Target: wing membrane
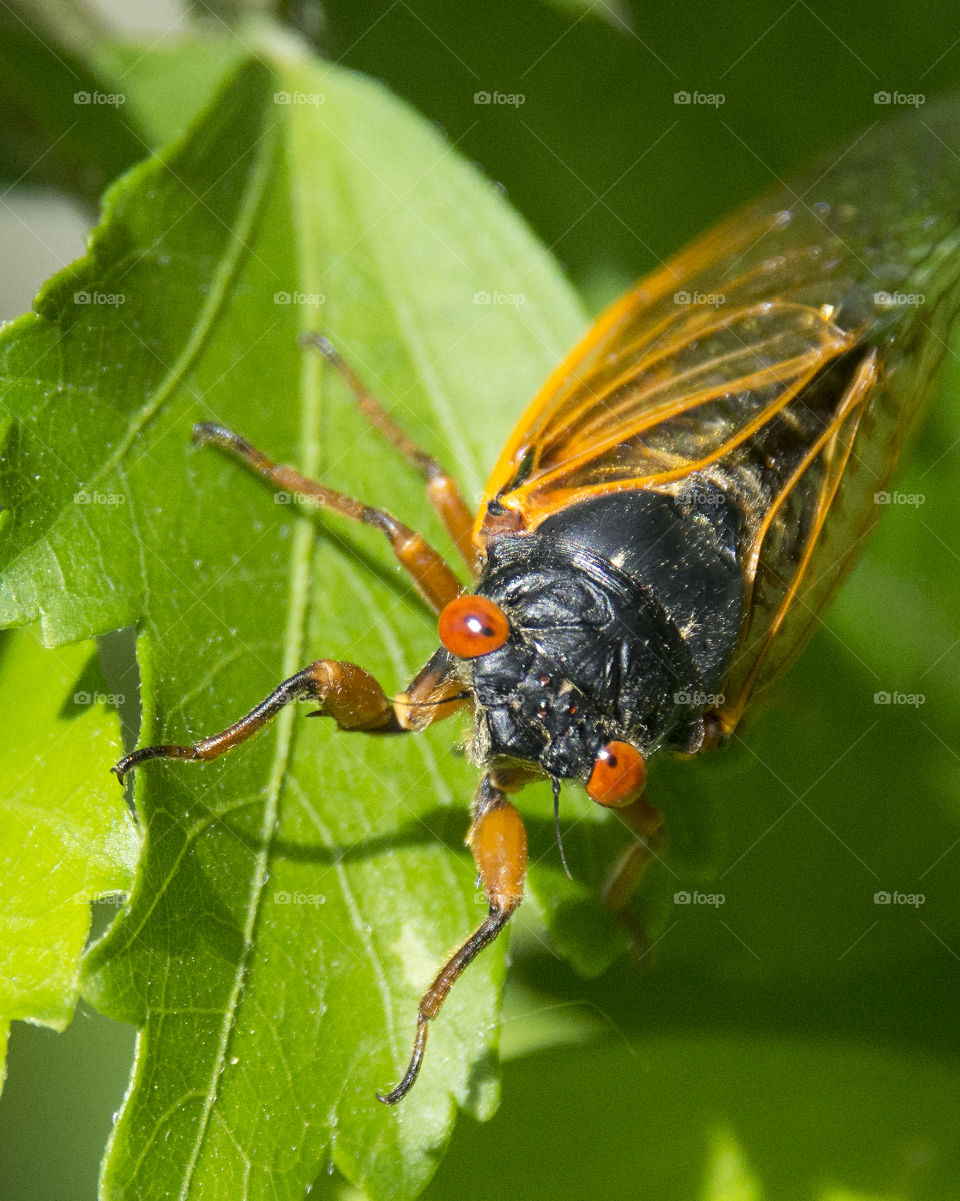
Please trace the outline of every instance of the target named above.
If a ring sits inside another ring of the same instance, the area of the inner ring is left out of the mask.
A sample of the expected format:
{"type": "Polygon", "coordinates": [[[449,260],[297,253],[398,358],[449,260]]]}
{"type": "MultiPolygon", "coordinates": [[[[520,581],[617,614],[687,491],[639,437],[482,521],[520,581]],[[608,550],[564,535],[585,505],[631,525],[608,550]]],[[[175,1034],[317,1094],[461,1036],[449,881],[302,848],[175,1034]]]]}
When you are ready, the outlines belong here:
{"type": "Polygon", "coordinates": [[[799,306],[778,303],[751,307],[693,322],[696,328],[690,331],[686,322],[639,367],[624,373],[583,401],[564,427],[553,421],[534,442],[525,479],[500,499],[537,514],[537,521],[569,501],[621,486],[644,487],[663,485],[720,460],[785,408],[822,369],[824,364],[851,346],[851,339],[822,315],[799,306]]]}
{"type": "Polygon", "coordinates": [[[724,685],[724,701],[717,712],[727,732],[734,730],[751,693],[775,678],[796,656],[815,624],[820,611],[853,562],[860,543],[875,520],[874,487],[885,479],[874,466],[853,458],[855,440],[878,383],[875,352],[862,361],[831,422],[811,446],[769,508],[754,534],[743,565],[747,591],[746,618],[739,645],[724,685]],[[867,490],[857,477],[868,472],[867,490]]]}

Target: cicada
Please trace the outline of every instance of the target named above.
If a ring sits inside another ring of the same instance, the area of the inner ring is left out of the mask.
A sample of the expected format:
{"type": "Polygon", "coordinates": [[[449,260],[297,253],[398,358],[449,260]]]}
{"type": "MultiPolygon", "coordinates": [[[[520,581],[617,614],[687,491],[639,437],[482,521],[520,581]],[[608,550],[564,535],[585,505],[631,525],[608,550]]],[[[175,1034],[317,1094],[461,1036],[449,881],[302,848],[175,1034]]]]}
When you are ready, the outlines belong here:
{"type": "Polygon", "coordinates": [[[960,102],[952,101],[867,135],[807,176],[740,211],[697,240],[613,305],[553,373],[521,418],[494,468],[476,516],[469,511],[450,473],[409,439],[324,336],[309,339],[343,375],[374,427],[423,474],[428,495],[474,578],[468,588],[434,548],[394,516],[306,478],[218,424],[197,425],[194,435],[239,458],[269,483],[383,532],[400,564],[438,618],[439,647],[405,691],[391,697],[361,666],[325,658],[310,663],[229,728],[190,745],[145,746],[115,766],[118,777],[153,757],[212,760],[251,736],[291,701],[309,698],[342,729],[381,733],[415,732],[466,707],[473,713],[469,752],[481,771],[468,836],[489,912],[444,964],[420,1001],[413,1054],[403,1079],[379,1099],[393,1105],[409,1091],[421,1067],[429,1026],[464,968],[502,931],[523,897],[527,847],[523,822],[509,795],[531,780],[577,781],[597,804],[616,809],[635,837],[606,883],[604,901],[622,911],[650,859],[664,843],[663,816],[644,793],[648,762],[661,751],[691,756],[726,742],[746,708],[790,663],[861,548],[907,428],[929,392],[955,312],[960,174],[951,144],[960,125],[960,102]]]}

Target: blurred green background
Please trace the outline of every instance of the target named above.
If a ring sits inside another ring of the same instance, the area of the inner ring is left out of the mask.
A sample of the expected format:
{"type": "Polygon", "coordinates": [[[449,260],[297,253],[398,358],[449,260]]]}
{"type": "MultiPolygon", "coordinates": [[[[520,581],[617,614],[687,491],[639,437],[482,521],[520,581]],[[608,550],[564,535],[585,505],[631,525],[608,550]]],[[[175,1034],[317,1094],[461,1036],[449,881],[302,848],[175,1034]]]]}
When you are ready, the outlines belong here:
{"type": "MultiPolygon", "coordinates": [[[[489,1200],[508,1188],[514,1197],[694,1198],[946,1198],[960,1196],[960,1039],[956,1017],[960,995],[960,741],[957,736],[960,528],[959,374],[953,358],[938,402],[903,463],[897,487],[926,497],[922,508],[892,508],[823,630],[738,745],[705,764],[662,764],[652,783],[674,830],[673,869],[654,872],[647,891],[665,929],[654,970],[639,976],[627,963],[590,982],[569,971],[544,941],[533,912],[515,930],[504,1030],[504,1104],[494,1122],[482,1127],[463,1120],[429,1197],[489,1200]],[[671,894],[679,888],[724,894],[724,906],[673,907],[671,894]],[[874,705],[879,690],[924,694],[922,707],[874,705]],[[923,907],[874,905],[881,890],[924,894],[923,907]]],[[[960,86],[960,29],[950,2],[834,7],[803,2],[606,8],[500,0],[476,5],[398,0],[359,4],[290,7],[329,58],[382,79],[430,119],[511,198],[596,310],[700,229],[822,150],[848,139],[891,112],[873,100],[878,91],[938,95],[960,86]],[[683,92],[723,96],[720,104],[677,104],[683,92]],[[514,103],[477,103],[477,93],[514,97],[514,103]]],[[[12,1035],[7,1088],[0,1104],[0,1199],[72,1201],[95,1196],[98,1162],[129,1071],[133,1034],[83,1010],[64,1036],[17,1025],[12,1035]]],[[[78,255],[85,214],[37,192],[29,176],[2,200],[5,276],[4,315],[17,312],[62,256],[78,255]]],[[[191,23],[173,6],[144,13],[147,44],[191,23]]],[[[196,5],[190,17],[220,35],[232,7],[196,5]]]]}

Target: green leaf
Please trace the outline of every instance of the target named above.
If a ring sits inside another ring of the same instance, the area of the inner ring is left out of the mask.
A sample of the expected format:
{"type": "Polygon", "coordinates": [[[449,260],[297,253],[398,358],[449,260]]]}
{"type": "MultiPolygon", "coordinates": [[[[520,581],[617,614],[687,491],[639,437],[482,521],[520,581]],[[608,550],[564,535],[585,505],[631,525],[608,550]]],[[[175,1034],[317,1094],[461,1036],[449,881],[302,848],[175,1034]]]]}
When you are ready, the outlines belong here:
{"type": "Polygon", "coordinates": [[[21,631],[0,636],[0,709],[4,716],[4,736],[0,749],[0,776],[5,782],[0,804],[0,1031],[14,1018],[63,1029],[71,1018],[78,991],[78,963],[91,926],[91,903],[129,888],[137,853],[137,839],[128,810],[102,766],[120,747],[119,724],[97,664],[95,646],[85,642],[53,651],[41,649],[31,632],[21,631]]]}
{"type": "MultiPolygon", "coordinates": [[[[132,171],[111,190],[88,256],[46,286],[32,315],[7,330],[0,349],[4,410],[12,419],[1,485],[7,505],[0,611],[4,623],[40,621],[49,645],[137,622],[143,712],[140,743],[189,740],[222,727],[257,702],[284,676],[319,655],[362,661],[392,690],[401,689],[435,646],[435,626],[375,534],[295,512],[234,463],[189,442],[194,421],[220,419],[272,453],[370,502],[391,506],[447,552],[452,549],[424,501],[422,483],[366,426],[342,384],[296,346],[298,329],[324,328],[416,439],[456,469],[473,497],[522,404],[581,327],[581,313],[555,266],[498,196],[437,135],[380,88],[312,61],[295,45],[273,41],[233,81],[182,143],[132,171]],[[523,303],[482,303],[511,294],[523,303]]],[[[86,995],[107,1014],[144,1025],[135,1079],[114,1136],[103,1183],[106,1196],[300,1197],[327,1157],[377,1197],[413,1196],[433,1171],[457,1104],[488,1115],[497,1098],[492,1066],[504,946],[479,959],[436,1023],[422,1080],[399,1114],[378,1104],[373,1089],[395,1082],[409,1055],[418,996],[447,951],[479,921],[473,866],[461,844],[476,773],[450,750],[458,730],[441,727],[411,739],[368,740],[339,734],[289,711],[260,737],[214,765],[148,764],[136,775],[135,792],[146,844],[129,909],[87,959],[86,995]]]]}
{"type": "Polygon", "coordinates": [[[518,1201],[540,1201],[545,1197],[602,1197],[607,1201],[654,1197],[661,1201],[956,1201],[960,1196],[960,1154],[955,1117],[960,1099],[960,1083],[953,1065],[902,1048],[865,1046],[859,1036],[849,1043],[736,1032],[679,1029],[653,1033],[631,1029],[593,1045],[555,1050],[504,1065],[504,1103],[489,1127],[463,1129],[423,1201],[485,1201],[493,1195],[502,1164],[510,1164],[510,1196],[518,1201]],[[530,1138],[531,1115],[535,1115],[537,1138],[530,1138]]]}
{"type": "Polygon", "coordinates": [[[94,66],[115,90],[122,90],[125,97],[124,113],[132,116],[148,134],[152,148],[156,149],[182,136],[191,122],[211,101],[228,74],[248,56],[248,51],[236,37],[226,35],[221,37],[181,38],[171,45],[163,41],[146,46],[139,43],[115,42],[101,43],[91,48],[94,66]]]}

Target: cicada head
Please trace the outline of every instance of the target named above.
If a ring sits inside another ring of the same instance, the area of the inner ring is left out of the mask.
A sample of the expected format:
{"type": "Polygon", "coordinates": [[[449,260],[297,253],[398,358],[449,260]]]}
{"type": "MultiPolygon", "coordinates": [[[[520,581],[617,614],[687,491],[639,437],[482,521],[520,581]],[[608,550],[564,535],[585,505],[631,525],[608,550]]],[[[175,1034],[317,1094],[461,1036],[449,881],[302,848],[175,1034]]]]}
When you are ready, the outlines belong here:
{"type": "Polygon", "coordinates": [[[641,505],[660,522],[667,511],[672,521],[680,520],[671,501],[633,495],[577,506],[533,531],[493,540],[474,595],[457,598],[440,617],[441,638],[450,653],[462,660],[459,675],[474,696],[476,720],[473,754],[484,765],[504,761],[530,763],[547,777],[580,779],[597,802],[616,806],[636,797],[642,789],[645,760],[663,746],[686,750],[702,739],[702,716],[689,701],[693,682],[704,680],[704,658],[663,599],[663,585],[651,562],[648,581],[639,570],[630,543],[646,528],[637,511],[641,505]]]}

